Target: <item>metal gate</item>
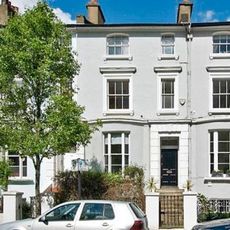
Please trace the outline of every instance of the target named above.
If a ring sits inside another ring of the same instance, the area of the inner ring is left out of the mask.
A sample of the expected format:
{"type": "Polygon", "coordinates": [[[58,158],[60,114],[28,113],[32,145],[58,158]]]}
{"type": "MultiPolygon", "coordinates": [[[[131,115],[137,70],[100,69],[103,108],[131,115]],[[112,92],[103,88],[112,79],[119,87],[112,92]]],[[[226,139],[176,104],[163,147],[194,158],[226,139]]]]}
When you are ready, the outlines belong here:
{"type": "Polygon", "coordinates": [[[182,194],[178,193],[175,194],[161,194],[160,197],[160,227],[163,228],[182,228],[183,226],[183,198],[182,194]]]}

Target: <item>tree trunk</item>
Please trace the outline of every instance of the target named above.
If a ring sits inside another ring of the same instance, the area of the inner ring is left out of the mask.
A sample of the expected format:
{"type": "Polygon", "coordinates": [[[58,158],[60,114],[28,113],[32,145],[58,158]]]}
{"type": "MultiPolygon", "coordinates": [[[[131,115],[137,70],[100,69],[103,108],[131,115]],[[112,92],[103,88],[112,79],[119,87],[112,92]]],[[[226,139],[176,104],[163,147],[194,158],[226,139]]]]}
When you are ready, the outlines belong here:
{"type": "Polygon", "coordinates": [[[35,174],[35,213],[36,217],[40,215],[41,213],[41,202],[40,185],[40,169],[41,163],[39,157],[36,157],[35,174]]]}

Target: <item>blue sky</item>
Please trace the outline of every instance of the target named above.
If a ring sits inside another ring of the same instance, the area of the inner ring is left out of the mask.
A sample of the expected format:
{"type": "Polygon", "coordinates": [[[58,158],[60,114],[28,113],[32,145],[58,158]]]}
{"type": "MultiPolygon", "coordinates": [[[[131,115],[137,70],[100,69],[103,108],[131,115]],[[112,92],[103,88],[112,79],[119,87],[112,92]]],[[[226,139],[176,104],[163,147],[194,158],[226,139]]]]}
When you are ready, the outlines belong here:
{"type": "MultiPolygon", "coordinates": [[[[129,22],[127,23],[148,22],[162,22],[173,23],[176,21],[177,9],[178,4],[183,0],[98,0],[103,10],[107,23],[122,23],[129,22]]],[[[210,21],[223,21],[230,20],[230,0],[193,0],[193,21],[198,22],[207,20],[210,21]]],[[[74,16],[74,15],[79,14],[86,14],[85,6],[89,0],[52,0],[51,5],[56,8],[58,7],[74,16]]]]}
{"type": "MultiPolygon", "coordinates": [[[[175,23],[176,21],[177,10],[178,4],[183,0],[98,0],[104,13],[106,19],[106,23],[175,23]]],[[[193,0],[193,8],[192,21],[196,22],[229,21],[230,21],[230,0],[193,0]]],[[[48,0],[50,5],[56,13],[64,22],[69,23],[73,23],[77,14],[85,15],[87,14],[85,6],[90,0],[48,0]]],[[[36,3],[37,0],[10,0],[14,5],[18,5],[21,9],[21,12],[23,7],[29,8],[36,3]]]]}

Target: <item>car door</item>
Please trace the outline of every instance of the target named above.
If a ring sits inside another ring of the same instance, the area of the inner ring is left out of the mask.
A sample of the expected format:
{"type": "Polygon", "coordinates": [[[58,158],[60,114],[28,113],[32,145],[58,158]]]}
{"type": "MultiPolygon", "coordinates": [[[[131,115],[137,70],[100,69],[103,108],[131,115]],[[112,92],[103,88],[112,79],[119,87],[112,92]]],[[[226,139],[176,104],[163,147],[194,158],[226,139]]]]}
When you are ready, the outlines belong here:
{"type": "Polygon", "coordinates": [[[74,230],[75,228],[75,221],[76,223],[75,217],[77,212],[80,205],[80,203],[68,203],[58,206],[59,207],[53,209],[49,212],[35,221],[32,228],[34,230],[65,230],[63,229],[74,230]]]}
{"type": "Polygon", "coordinates": [[[115,217],[112,205],[109,203],[87,203],[88,202],[85,203],[78,221],[76,223],[76,230],[96,230],[94,229],[101,230],[110,230],[113,228],[114,220],[115,217]]]}

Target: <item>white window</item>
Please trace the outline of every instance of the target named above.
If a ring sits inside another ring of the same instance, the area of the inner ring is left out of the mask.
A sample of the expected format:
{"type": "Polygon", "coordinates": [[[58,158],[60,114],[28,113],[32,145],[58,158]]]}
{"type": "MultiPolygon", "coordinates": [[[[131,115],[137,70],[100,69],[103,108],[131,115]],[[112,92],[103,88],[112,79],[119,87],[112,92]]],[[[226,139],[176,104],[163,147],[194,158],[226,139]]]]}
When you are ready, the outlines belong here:
{"type": "Polygon", "coordinates": [[[15,151],[10,151],[10,149],[7,153],[7,159],[10,161],[11,165],[10,164],[11,172],[11,176],[14,177],[20,177],[20,178],[28,176],[27,175],[27,160],[26,156],[25,158],[20,157],[20,155],[15,151]]]}
{"type": "Polygon", "coordinates": [[[230,34],[222,34],[220,35],[214,35],[213,38],[213,53],[216,54],[230,53],[230,34]]]}
{"type": "Polygon", "coordinates": [[[125,75],[124,76],[118,75],[115,75],[111,76],[104,76],[104,113],[133,113],[132,110],[132,83],[131,76],[125,75]]]}
{"type": "Polygon", "coordinates": [[[175,43],[174,45],[175,39],[173,34],[164,34],[166,35],[162,35],[161,39],[162,45],[162,54],[165,55],[174,55],[175,51],[174,53],[174,49],[175,43]]]}
{"type": "Polygon", "coordinates": [[[108,106],[109,110],[118,109],[129,109],[129,80],[125,79],[126,80],[108,80],[107,84],[108,90],[108,94],[107,98],[108,106]]]}
{"type": "Polygon", "coordinates": [[[163,113],[166,112],[171,112],[176,113],[178,110],[178,77],[177,75],[169,74],[163,74],[158,76],[158,110],[163,113]]]}
{"type": "Polygon", "coordinates": [[[212,173],[215,169],[215,171],[220,170],[224,172],[222,173],[226,173],[229,169],[230,171],[230,131],[211,131],[210,134],[210,173],[212,173]]]}
{"type": "Polygon", "coordinates": [[[130,149],[129,146],[129,133],[121,132],[115,132],[113,133],[108,133],[104,134],[104,150],[105,170],[108,172],[119,172],[124,170],[129,164],[130,149]]]}
{"type": "Polygon", "coordinates": [[[107,37],[107,55],[128,55],[129,53],[129,37],[125,35],[112,35],[107,37]]]}
{"type": "Polygon", "coordinates": [[[161,91],[162,91],[161,94],[162,109],[174,109],[174,102],[175,98],[174,89],[174,85],[175,79],[161,79],[161,86],[162,84],[161,91]]]}
{"type": "Polygon", "coordinates": [[[210,97],[210,108],[211,112],[230,112],[230,74],[211,74],[210,77],[211,96],[210,97]]]}

